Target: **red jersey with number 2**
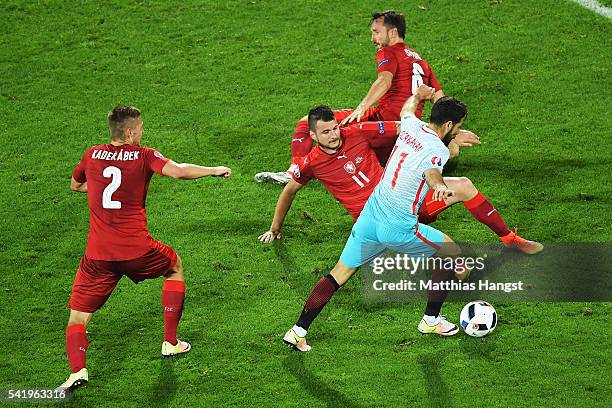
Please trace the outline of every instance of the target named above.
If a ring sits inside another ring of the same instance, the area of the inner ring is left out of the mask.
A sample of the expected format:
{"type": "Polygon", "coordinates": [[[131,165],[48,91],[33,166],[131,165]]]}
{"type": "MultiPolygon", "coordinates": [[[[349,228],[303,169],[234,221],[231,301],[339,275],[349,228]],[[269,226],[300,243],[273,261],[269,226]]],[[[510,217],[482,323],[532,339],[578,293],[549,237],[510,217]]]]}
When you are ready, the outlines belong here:
{"type": "Polygon", "coordinates": [[[152,239],[147,229],[145,204],[149,183],[154,172],[161,174],[162,169],[168,160],[155,150],[146,147],[130,145],[115,146],[110,143],[89,148],[73,172],[73,178],[80,183],[87,182],[88,205],[90,210],[90,227],[86,252],[87,257],[95,260],[118,261],[134,259],[144,255],[151,249],[149,244],[152,239]]]}
{"type": "MultiPolygon", "coordinates": [[[[433,88],[437,91],[441,89],[437,79],[431,67],[426,60],[422,59],[415,51],[407,47],[405,43],[399,43],[392,46],[385,47],[377,51],[377,71],[379,74],[384,71],[390,72],[393,76],[391,87],[380,100],[378,104],[377,109],[380,113],[381,120],[399,120],[401,110],[406,101],[420,85],[424,84],[433,88]]],[[[422,102],[419,106],[416,113],[417,119],[421,117],[424,103],[422,102]]]]}
{"type": "Polygon", "coordinates": [[[332,154],[325,153],[318,144],[307,156],[299,159],[292,174],[293,179],[300,184],[305,184],[314,178],[319,179],[330,193],[337,199],[356,220],[373,190],[381,178],[383,171],[372,148],[394,144],[397,137],[397,126],[395,122],[364,122],[339,129],[344,144],[336,153],[332,154]]]}

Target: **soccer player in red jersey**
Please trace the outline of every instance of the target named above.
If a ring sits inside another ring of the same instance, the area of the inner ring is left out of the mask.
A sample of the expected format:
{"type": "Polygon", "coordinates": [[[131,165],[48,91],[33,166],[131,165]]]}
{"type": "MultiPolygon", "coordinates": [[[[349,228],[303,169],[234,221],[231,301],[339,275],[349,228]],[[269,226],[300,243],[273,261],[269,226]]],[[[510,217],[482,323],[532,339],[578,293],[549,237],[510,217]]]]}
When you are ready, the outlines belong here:
{"type": "Polygon", "coordinates": [[[279,197],[273,221],[270,230],[259,237],[262,242],[269,242],[280,237],[281,226],[297,192],[313,178],[319,179],[330,192],[347,210],[356,219],[382,175],[382,169],[373,150],[374,147],[394,145],[398,133],[397,122],[363,122],[346,127],[339,127],[332,110],[326,106],[322,105],[311,109],[308,118],[313,138],[318,142],[316,146],[306,157],[301,158],[291,174],[293,178],[287,185],[279,197]]]}
{"type": "Polygon", "coordinates": [[[122,276],[126,276],[136,283],[163,276],[162,302],[164,319],[164,340],[162,344],[162,355],[169,356],[190,351],[191,344],[177,339],[176,334],[182,311],[185,293],[185,285],[181,260],[177,253],[170,247],[152,238],[147,229],[145,204],[149,183],[154,173],[178,179],[195,179],[206,176],[221,176],[226,178],[231,175],[231,169],[226,167],[205,167],[188,163],[178,164],[162,156],[158,151],[139,145],[144,130],[140,111],[133,107],[117,106],[109,113],[108,120],[111,137],[110,143],[93,146],[86,151],[73,173],[70,185],[72,191],[87,193],[90,216],[90,227],[86,251],[77,270],[69,303],[70,315],[66,331],[66,353],[73,374],[59,387],[64,390],[71,391],[88,382],[86,359],[88,344],[86,328],[94,313],[105,303],[122,276]]]}
{"type": "MultiPolygon", "coordinates": [[[[406,26],[404,16],[394,11],[373,12],[371,22],[372,41],[377,48],[377,78],[364,98],[354,110],[347,109],[334,111],[335,118],[342,126],[355,121],[399,121],[401,108],[405,102],[420,85],[424,84],[434,88],[435,92],[433,101],[444,95],[439,83],[430,65],[413,50],[404,43],[405,30],[406,26]],[[378,101],[378,106],[372,106],[378,101]]],[[[292,161],[288,172],[265,172],[259,173],[255,176],[256,182],[271,181],[283,184],[287,183],[291,178],[290,173],[301,157],[305,156],[312,150],[312,142],[306,116],[297,123],[292,140],[292,161]]],[[[393,144],[374,148],[380,162],[384,166],[390,154],[393,144]]],[[[421,117],[423,106],[422,102],[417,109],[417,118],[421,117]]]]}
{"type": "MultiPolygon", "coordinates": [[[[443,166],[451,155],[443,141],[457,135],[467,115],[467,107],[453,98],[443,97],[432,107],[431,122],[427,123],[418,120],[415,115],[419,103],[434,96],[434,88],[421,85],[412,97],[408,99],[402,112],[401,131],[390,162],[393,166],[391,171],[386,171],[369,199],[351,232],[339,261],[330,273],[321,278],[313,288],[296,323],[287,332],[283,338],[284,343],[302,352],[310,351],[311,347],[306,343],[306,335],[310,325],[333,296],[361,266],[370,262],[387,249],[414,256],[438,256],[455,258],[461,254],[460,249],[448,236],[433,228],[420,224],[417,207],[430,195],[430,200],[448,204],[458,194],[441,174],[443,166]],[[420,193],[426,183],[433,194],[420,193]]],[[[458,333],[458,328],[438,313],[448,293],[446,289],[431,289],[428,295],[428,301],[424,316],[417,328],[423,334],[433,333],[444,336],[450,336],[458,333]]],[[[484,219],[492,230],[499,221],[510,235],[511,234],[491,204],[478,192],[474,191],[472,197],[463,203],[480,222],[479,216],[488,211],[487,217],[495,213],[493,217],[484,219]]],[[[459,269],[439,267],[433,271],[431,282],[441,282],[449,279],[452,275],[459,280],[465,279],[470,271],[465,268],[459,269]]],[[[531,249],[534,253],[543,250],[542,244],[525,240],[527,244],[521,250],[531,249]]],[[[329,112],[325,121],[333,121],[333,115],[329,112]]]]}
{"type": "MultiPolygon", "coordinates": [[[[416,90],[419,86],[425,84],[435,89],[433,103],[444,94],[430,65],[416,52],[404,43],[405,29],[405,17],[395,11],[373,12],[371,22],[372,42],[377,48],[377,71],[378,75],[367,94],[359,104],[340,124],[344,125],[356,120],[375,118],[375,120],[399,120],[401,110],[405,102],[416,90]],[[372,107],[377,101],[377,107],[372,107]]],[[[420,119],[424,103],[421,102],[415,115],[420,119]]]]}
{"type": "MultiPolygon", "coordinates": [[[[394,144],[399,130],[396,122],[363,122],[340,128],[333,112],[329,107],[322,105],[312,109],[307,116],[312,137],[318,144],[306,157],[300,159],[292,174],[292,180],[285,186],[278,199],[273,220],[269,230],[258,237],[261,242],[268,243],[281,238],[281,227],[298,191],[313,178],[319,179],[330,193],[343,205],[356,221],[370,196],[382,176],[383,170],[375,156],[373,148],[394,144]]],[[[480,193],[467,177],[444,177],[444,183],[456,194],[443,200],[433,200],[433,190],[428,191],[418,212],[419,222],[428,224],[434,221],[441,212],[453,205],[462,202],[475,219],[487,226],[500,238],[504,245],[528,253],[534,253],[541,250],[541,245],[524,239],[508,229],[505,223],[495,208],[484,195],[480,193]]],[[[450,157],[456,157],[461,146],[465,147],[481,143],[475,134],[468,131],[460,131],[449,143],[450,157]]],[[[434,89],[430,88],[433,95],[434,89]]]]}

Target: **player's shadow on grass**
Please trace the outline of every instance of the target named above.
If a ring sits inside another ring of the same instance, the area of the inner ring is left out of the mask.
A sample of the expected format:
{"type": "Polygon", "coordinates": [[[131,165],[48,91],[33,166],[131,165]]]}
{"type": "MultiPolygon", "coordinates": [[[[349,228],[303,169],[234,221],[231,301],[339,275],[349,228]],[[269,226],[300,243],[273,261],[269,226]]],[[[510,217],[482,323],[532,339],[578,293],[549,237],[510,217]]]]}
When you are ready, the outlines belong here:
{"type": "Polygon", "coordinates": [[[425,354],[418,357],[417,361],[423,373],[427,387],[427,394],[430,398],[429,402],[429,406],[437,408],[438,407],[442,407],[449,408],[453,406],[452,402],[450,398],[451,393],[440,373],[440,366],[447,354],[445,350],[439,350],[434,352],[425,354]]]}
{"type": "Polygon", "coordinates": [[[496,358],[493,354],[496,349],[496,338],[494,335],[483,338],[472,338],[466,336],[467,338],[461,340],[460,347],[464,353],[468,356],[468,360],[483,359],[489,362],[495,362],[496,358]]]}
{"type": "MultiPolygon", "coordinates": [[[[87,386],[81,388],[74,393],[69,395],[66,400],[59,403],[58,406],[64,407],[87,408],[95,406],[98,406],[98,404],[93,404],[89,402],[85,399],[88,391],[87,386]]],[[[34,404],[26,404],[29,406],[34,406],[34,404]]],[[[48,406],[52,406],[52,404],[44,404],[48,406]]],[[[42,403],[39,405],[43,405],[42,403]]],[[[36,404],[37,406],[40,404],[36,404]]]]}
{"type": "Polygon", "coordinates": [[[287,248],[285,244],[282,240],[275,240],[272,245],[277,259],[279,260],[283,268],[284,274],[287,275],[297,272],[299,268],[293,258],[289,253],[287,248]]]}
{"type": "Polygon", "coordinates": [[[283,364],[287,371],[301,384],[304,389],[314,397],[318,399],[329,407],[360,407],[362,406],[349,400],[342,394],[338,391],[330,387],[304,367],[304,353],[300,352],[291,352],[285,359],[283,364]]]}
{"type": "Polygon", "coordinates": [[[161,360],[159,373],[157,382],[153,387],[150,402],[155,406],[162,405],[166,405],[171,401],[172,401],[176,393],[177,387],[177,378],[174,369],[174,364],[177,358],[181,358],[183,356],[174,356],[176,357],[162,358],[161,360]]]}

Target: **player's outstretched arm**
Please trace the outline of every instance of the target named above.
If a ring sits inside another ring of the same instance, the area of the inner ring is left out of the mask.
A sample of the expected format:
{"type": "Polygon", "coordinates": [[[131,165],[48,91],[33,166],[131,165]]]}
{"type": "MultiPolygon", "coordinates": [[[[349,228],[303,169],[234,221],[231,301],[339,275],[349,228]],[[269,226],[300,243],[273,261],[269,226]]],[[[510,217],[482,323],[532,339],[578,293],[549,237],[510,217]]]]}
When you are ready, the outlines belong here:
{"type": "Polygon", "coordinates": [[[296,194],[303,186],[303,185],[292,179],[285,187],[281,193],[278,199],[273,220],[269,230],[258,237],[259,240],[264,243],[268,243],[281,238],[281,228],[285,218],[291,206],[296,194]]]}
{"type": "Polygon", "coordinates": [[[214,176],[227,178],[231,176],[231,169],[223,166],[211,167],[207,167],[186,163],[177,163],[171,160],[169,160],[162,169],[162,174],[165,176],[171,177],[175,179],[179,179],[190,180],[208,176],[214,176]]]}
{"type": "Polygon", "coordinates": [[[460,147],[470,147],[475,144],[481,145],[480,138],[474,133],[468,130],[461,129],[457,134],[452,140],[460,147]]]}
{"type": "Polygon", "coordinates": [[[340,125],[343,126],[355,120],[359,121],[367,109],[368,109],[381,98],[390,89],[392,82],[393,74],[387,71],[384,71],[380,73],[364,98],[350,115],[342,121],[340,125]]]}
{"type": "Polygon", "coordinates": [[[82,182],[84,183],[77,182],[72,176],[70,184],[70,189],[73,191],[78,192],[82,192],[86,193],[87,191],[87,182],[82,182]]]}
{"type": "Polygon", "coordinates": [[[420,85],[417,89],[413,95],[408,99],[402,108],[400,115],[402,117],[409,114],[414,116],[421,101],[426,100],[430,100],[434,97],[435,89],[431,87],[424,85],[420,85]]]}
{"type": "Polygon", "coordinates": [[[476,144],[481,144],[480,140],[478,136],[472,132],[467,130],[460,130],[456,136],[452,138],[447,146],[450,152],[450,159],[454,158],[459,156],[461,146],[462,147],[470,147],[476,144]]]}
{"type": "Polygon", "coordinates": [[[444,182],[442,175],[440,170],[435,168],[426,169],[424,173],[427,184],[433,190],[434,190],[432,198],[435,201],[442,201],[447,198],[455,195],[455,191],[449,189],[444,182]]]}

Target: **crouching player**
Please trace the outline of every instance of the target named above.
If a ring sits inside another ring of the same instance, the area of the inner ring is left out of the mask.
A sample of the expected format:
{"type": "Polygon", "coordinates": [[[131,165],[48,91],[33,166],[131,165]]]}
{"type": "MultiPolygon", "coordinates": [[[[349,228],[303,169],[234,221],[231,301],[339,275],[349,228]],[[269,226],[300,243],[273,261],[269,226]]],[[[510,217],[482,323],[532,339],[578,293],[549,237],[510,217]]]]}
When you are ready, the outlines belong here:
{"type": "MultiPolygon", "coordinates": [[[[322,278],[314,287],[297,322],[284,336],[284,342],[300,351],[309,351],[310,347],[306,341],[306,334],[312,322],[335,293],[361,266],[370,262],[386,249],[415,256],[432,256],[455,257],[460,255],[460,249],[448,236],[432,227],[418,222],[419,209],[430,188],[433,192],[432,201],[441,202],[454,196],[455,192],[446,185],[442,176],[442,169],[451,154],[441,140],[456,135],[465,120],[467,107],[453,98],[442,97],[433,105],[429,125],[421,121],[414,116],[420,101],[433,98],[434,89],[422,85],[408,100],[402,110],[401,131],[379,184],[374,189],[352,230],[339,261],[330,273],[322,278]]],[[[447,293],[443,290],[431,290],[428,295],[428,301],[423,318],[418,325],[420,333],[435,333],[446,336],[455,335],[459,328],[439,314],[447,293]]],[[[432,282],[442,282],[452,278],[465,279],[469,271],[459,274],[449,270],[439,269],[432,273],[432,282]]]]}
{"type": "Polygon", "coordinates": [[[206,176],[222,176],[226,178],[231,175],[231,169],[224,167],[207,167],[191,164],[178,164],[164,157],[157,151],[140,145],[143,129],[143,123],[139,109],[133,107],[117,106],[107,115],[111,138],[110,143],[93,146],[87,150],[73,173],[70,187],[73,191],[87,193],[90,212],[90,228],[85,256],[81,260],[75,278],[69,303],[70,315],[66,331],[66,353],[73,374],[59,387],[70,392],[88,382],[86,359],[88,344],[86,328],[96,311],[103,306],[122,276],[126,276],[136,283],[146,279],[165,277],[161,296],[164,319],[164,337],[161,350],[163,357],[188,352],[191,348],[191,344],[177,339],[177,329],[182,313],[185,291],[182,261],[172,248],[152,238],[147,229],[145,203],[149,183],[154,173],[178,179],[195,179],[206,176]]]}
{"type": "MultiPolygon", "coordinates": [[[[383,169],[379,164],[375,149],[380,148],[393,147],[400,127],[394,121],[377,122],[364,122],[343,127],[338,125],[336,113],[327,106],[322,105],[311,109],[307,117],[311,136],[317,143],[316,147],[307,155],[299,160],[291,175],[292,179],[285,187],[279,196],[270,229],[259,236],[260,242],[269,243],[282,237],[281,230],[285,218],[298,192],[312,179],[319,179],[325,187],[346,209],[356,221],[383,174],[383,169]]],[[[433,222],[441,212],[453,205],[462,202],[474,218],[488,227],[497,235],[506,247],[512,248],[531,255],[541,250],[541,244],[524,239],[508,229],[506,224],[490,201],[465,177],[444,177],[444,182],[455,194],[440,201],[432,200],[433,190],[428,191],[418,212],[418,221],[425,224],[433,222]]],[[[459,154],[459,148],[480,143],[479,138],[470,131],[461,130],[448,142],[451,158],[459,154]]]]}

